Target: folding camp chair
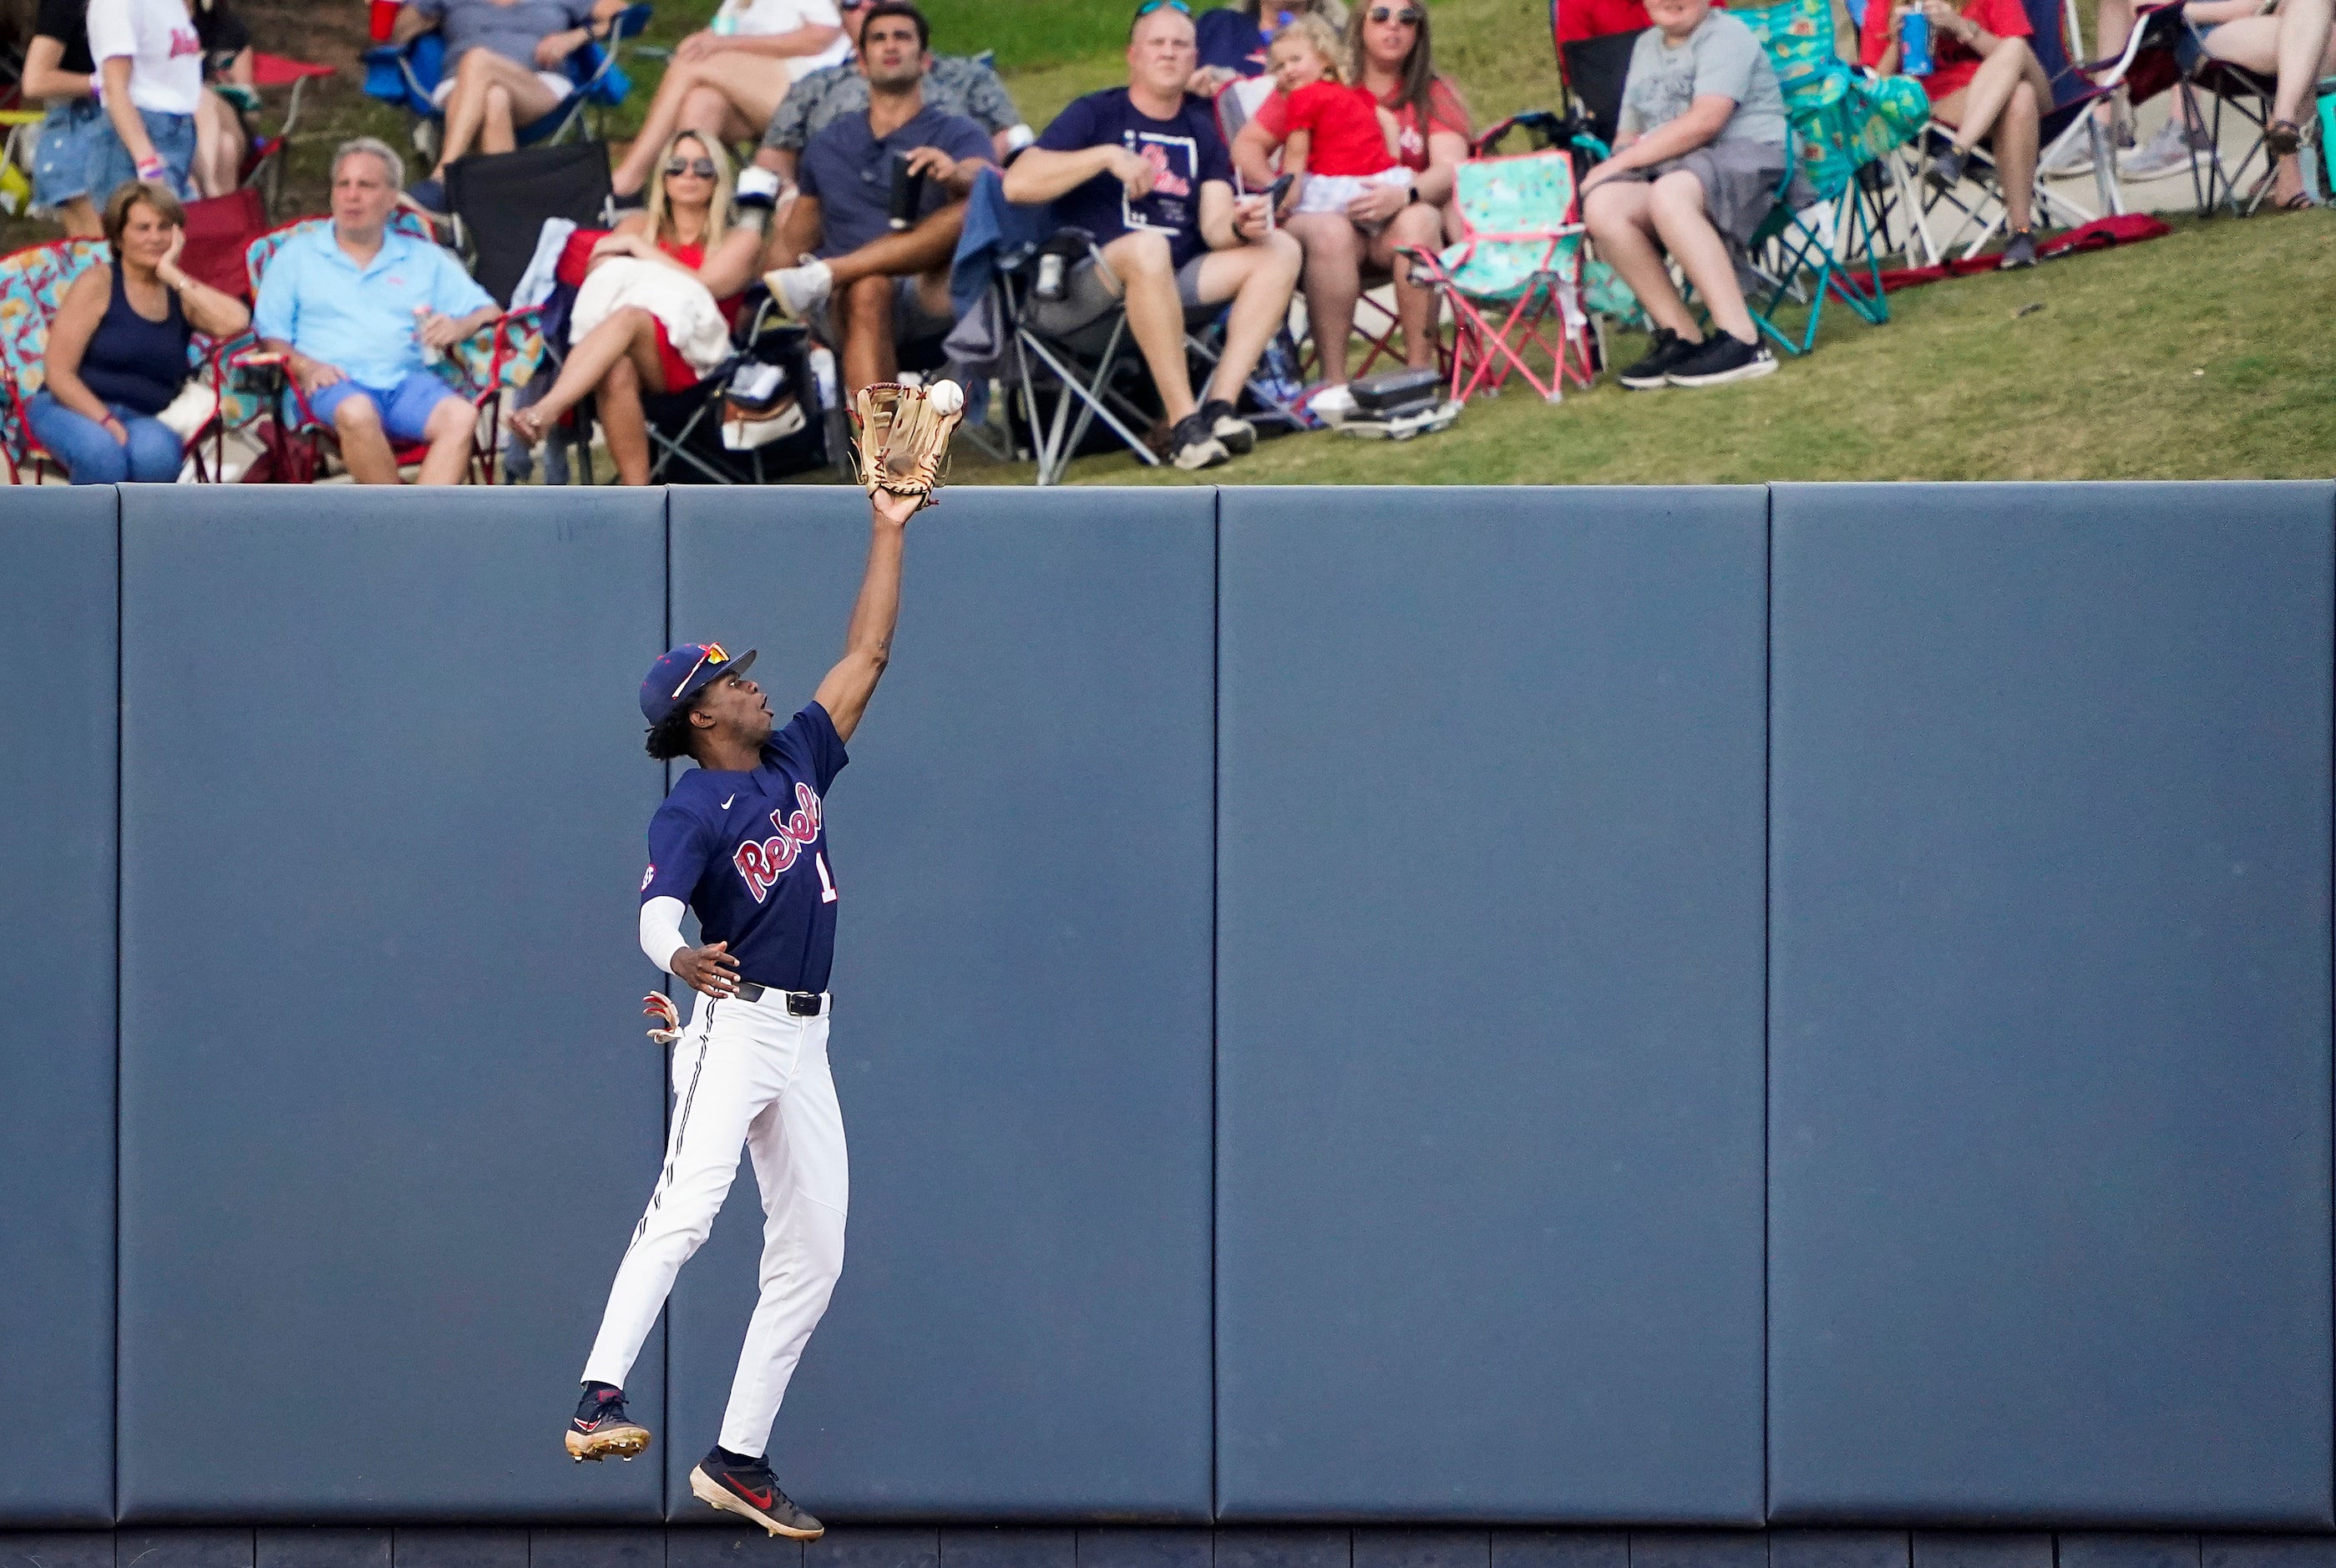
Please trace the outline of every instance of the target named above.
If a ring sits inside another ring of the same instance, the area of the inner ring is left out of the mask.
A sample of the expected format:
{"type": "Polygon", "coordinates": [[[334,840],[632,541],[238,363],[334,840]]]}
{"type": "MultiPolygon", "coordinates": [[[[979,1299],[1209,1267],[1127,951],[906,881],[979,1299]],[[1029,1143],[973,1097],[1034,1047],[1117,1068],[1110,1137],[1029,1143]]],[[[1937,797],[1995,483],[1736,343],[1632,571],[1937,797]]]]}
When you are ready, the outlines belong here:
{"type": "MultiPolygon", "coordinates": [[[[619,63],[626,42],[638,37],[651,21],[651,6],[644,4],[631,6],[612,19],[606,43],[587,43],[569,56],[563,67],[575,86],[552,111],[516,131],[521,147],[557,141],[580,127],[586,135],[599,136],[601,112],[622,104],[631,86],[619,63]]],[[[384,44],[366,50],[362,57],[366,69],[365,90],[366,95],[404,109],[412,122],[411,137],[415,149],[427,156],[434,156],[443,127],[443,113],[431,97],[443,75],[444,48],[442,35],[434,31],[419,35],[403,46],[384,44]]]]}
{"type": "MultiPolygon", "coordinates": [[[[474,483],[493,483],[499,402],[503,391],[525,385],[541,363],[544,349],[538,311],[507,312],[444,353],[435,371],[480,411],[469,469],[474,483]]],[[[267,472],[276,482],[305,482],[322,470],[327,459],[339,455],[334,425],[316,417],[307,396],[289,374],[270,357],[248,352],[232,355],[228,363],[257,384],[273,419],[264,431],[267,472]]],[[[252,297],[258,296],[268,266],[287,239],[333,221],[327,218],[310,218],[279,227],[252,241],[245,256],[252,297]]],[[[435,240],[428,224],[418,215],[403,208],[393,210],[388,225],[394,232],[435,240]]],[[[427,442],[392,442],[393,456],[401,469],[419,463],[427,453],[427,442]]]]}
{"type": "Polygon", "coordinates": [[[1567,376],[1587,389],[1593,373],[1587,318],[1582,312],[1582,241],[1573,157],[1566,149],[1520,154],[1471,159],[1458,167],[1453,200],[1464,238],[1438,254],[1409,249],[1415,277],[1431,286],[1453,313],[1457,325],[1449,382],[1452,400],[1464,403],[1478,391],[1500,389],[1514,371],[1548,402],[1560,402],[1567,376]],[[1523,353],[1535,345],[1550,357],[1546,382],[1527,362],[1523,353]],[[1553,340],[1542,330],[1554,314],[1553,340]]]}
{"type": "Polygon", "coordinates": [[[237,84],[214,84],[244,114],[256,114],[262,106],[261,93],[289,86],[290,92],[283,118],[274,129],[250,136],[238,171],[238,186],[262,189],[268,212],[272,215],[280,202],[283,170],[290,140],[298,121],[305,88],[311,82],[334,76],[334,66],[254,52],[252,86],[238,92],[229,91],[237,84]]]}
{"type": "MultiPolygon", "coordinates": [[[[2029,42],[2052,88],[2054,101],[2040,116],[2038,176],[2033,183],[2032,211],[2039,227],[2074,227],[2093,220],[2098,215],[2049,187],[2042,174],[2077,138],[2089,140],[2098,198],[2105,213],[2123,213],[2108,138],[2091,111],[2109,97],[2113,87],[2098,82],[2078,60],[2071,0],[2022,0],[2032,32],[2029,42]]],[[[1987,146],[1971,148],[1964,186],[1941,192],[1923,183],[1918,195],[1917,220],[1926,247],[1935,259],[1962,243],[1964,258],[1975,256],[1992,240],[2008,218],[1995,161],[1987,146]],[[1953,220],[1943,239],[1934,239],[1931,225],[1943,211],[1953,220]],[[1965,185],[1977,193],[1966,198],[1965,185]]],[[[1918,168],[1952,143],[1955,129],[1933,119],[1911,148],[1918,168]]]]}
{"type": "Polygon", "coordinates": [[[1776,73],[1788,119],[1787,161],[1771,210],[1747,246],[1766,287],[1748,295],[1747,304],[1761,330],[1790,353],[1805,353],[1815,344],[1827,295],[1836,297],[1862,319],[1877,325],[1888,320],[1887,302],[1880,285],[1882,211],[1879,192],[1857,177],[1921,127],[1928,103],[1918,84],[1902,79],[1875,82],[1853,73],[1838,53],[1830,0],[1783,0],[1769,6],[1733,5],[1728,13],[1755,33],[1776,73]],[[1779,324],[1779,314],[1788,298],[1807,304],[1808,314],[1797,338],[1779,324]],[[1813,198],[1796,207],[1793,198],[1813,198]]]}
{"type": "MultiPolygon", "coordinates": [[[[110,259],[110,246],[102,239],[78,238],[47,242],[0,257],[0,461],[5,462],[11,485],[44,482],[47,476],[65,477],[63,466],[41,446],[29,423],[30,402],[44,382],[48,329],[69,286],[89,266],[110,259]]],[[[198,481],[208,481],[219,468],[223,414],[217,412],[183,444],[198,481]]],[[[190,344],[189,362],[200,378],[217,391],[223,377],[221,344],[198,334],[190,344]]]]}
{"type": "Polygon", "coordinates": [[[2263,139],[2274,111],[2277,78],[2204,54],[2179,85],[2195,123],[2204,124],[2208,131],[2208,148],[2192,151],[2193,180],[2201,218],[2212,216],[2217,208],[2227,208],[2234,217],[2252,216],[2269,194],[2277,170],[2277,160],[2270,156],[2263,139]],[[2244,128],[2248,148],[2235,164],[2226,165],[2219,150],[2226,111],[2244,128]],[[2197,102],[2201,94],[2213,101],[2210,111],[2197,102]]]}
{"type": "Polygon", "coordinates": [[[586,141],[521,149],[504,154],[471,154],[447,169],[446,203],[453,218],[454,249],[465,255],[480,285],[506,307],[535,253],[547,220],[561,219],[583,228],[605,228],[610,221],[613,198],[606,142],[586,141]]]}

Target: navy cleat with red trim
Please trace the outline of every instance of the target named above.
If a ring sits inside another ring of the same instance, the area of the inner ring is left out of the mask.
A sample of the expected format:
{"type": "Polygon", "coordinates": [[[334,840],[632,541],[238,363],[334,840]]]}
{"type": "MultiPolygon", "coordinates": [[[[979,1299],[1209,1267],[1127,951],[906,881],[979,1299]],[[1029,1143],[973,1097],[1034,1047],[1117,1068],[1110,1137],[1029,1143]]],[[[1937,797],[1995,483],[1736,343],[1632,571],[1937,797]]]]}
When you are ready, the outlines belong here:
{"type": "Polygon", "coordinates": [[[779,1487],[764,1458],[742,1459],[728,1455],[717,1446],[690,1474],[692,1493],[714,1507],[746,1517],[775,1535],[805,1540],[819,1539],[824,1528],[820,1521],[795,1505],[779,1487]]]}
{"type": "Polygon", "coordinates": [[[621,1390],[604,1384],[588,1384],[565,1438],[566,1448],[575,1461],[599,1460],[611,1456],[628,1461],[649,1447],[652,1434],[628,1417],[621,1390]]]}

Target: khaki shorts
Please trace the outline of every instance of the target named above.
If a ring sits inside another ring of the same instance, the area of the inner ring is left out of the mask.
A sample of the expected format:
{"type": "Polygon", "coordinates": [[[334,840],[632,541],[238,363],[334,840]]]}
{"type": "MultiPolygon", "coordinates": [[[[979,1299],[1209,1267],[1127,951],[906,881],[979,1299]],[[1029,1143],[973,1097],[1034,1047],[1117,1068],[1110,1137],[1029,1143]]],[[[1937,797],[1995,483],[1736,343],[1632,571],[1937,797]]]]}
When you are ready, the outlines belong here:
{"type": "MultiPolygon", "coordinates": [[[[1060,300],[1032,300],[1028,320],[1035,329],[1052,337],[1072,333],[1107,315],[1120,305],[1120,297],[1108,287],[1093,256],[1073,266],[1066,277],[1064,295],[1060,300]]],[[[1186,261],[1176,272],[1177,295],[1188,315],[1207,307],[1200,294],[1201,267],[1208,254],[1205,250],[1186,261]]]]}

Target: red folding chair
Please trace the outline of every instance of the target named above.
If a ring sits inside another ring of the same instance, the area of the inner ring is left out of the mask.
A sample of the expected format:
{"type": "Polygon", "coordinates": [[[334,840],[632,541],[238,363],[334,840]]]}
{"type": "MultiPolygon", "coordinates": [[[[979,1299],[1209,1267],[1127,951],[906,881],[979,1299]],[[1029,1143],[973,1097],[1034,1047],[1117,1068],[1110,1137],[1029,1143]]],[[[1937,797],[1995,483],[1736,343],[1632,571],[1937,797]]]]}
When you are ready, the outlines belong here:
{"type": "MultiPolygon", "coordinates": [[[[505,385],[529,377],[543,353],[539,310],[531,308],[505,313],[446,354],[440,373],[480,411],[468,471],[473,483],[493,484],[501,393],[505,385]]],[[[258,428],[263,457],[253,472],[277,483],[310,483],[339,452],[336,433],[330,421],[320,420],[278,356],[252,347],[229,356],[227,364],[260,383],[275,417],[258,428]]],[[[252,241],[245,255],[251,294],[256,300],[267,266],[287,238],[332,221],[322,217],[299,219],[271,230],[252,241]]],[[[430,226],[420,215],[404,208],[394,210],[388,224],[392,231],[436,241],[430,226]]],[[[428,442],[391,442],[393,457],[401,469],[420,463],[428,452],[428,442]]]]}
{"type": "Polygon", "coordinates": [[[290,87],[290,93],[284,116],[274,131],[251,137],[239,169],[238,184],[245,188],[264,188],[267,212],[272,216],[280,202],[282,179],[287,151],[301,110],[303,94],[308,82],[335,75],[335,66],[256,52],[253,57],[255,92],[290,87]]]}

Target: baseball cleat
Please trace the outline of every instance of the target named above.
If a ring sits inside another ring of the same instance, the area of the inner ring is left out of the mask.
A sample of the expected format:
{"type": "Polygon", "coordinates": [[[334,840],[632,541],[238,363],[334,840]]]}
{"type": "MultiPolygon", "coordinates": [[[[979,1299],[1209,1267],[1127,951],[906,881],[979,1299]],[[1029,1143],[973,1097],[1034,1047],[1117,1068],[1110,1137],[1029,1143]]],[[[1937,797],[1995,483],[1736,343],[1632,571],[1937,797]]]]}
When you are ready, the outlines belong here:
{"type": "Polygon", "coordinates": [[[824,1532],[821,1522],[793,1504],[779,1488],[766,1461],[759,1458],[743,1466],[724,1458],[717,1448],[691,1470],[690,1482],[693,1494],[716,1509],[741,1515],[765,1528],[773,1537],[783,1536],[802,1540],[818,1539],[824,1532]]]}
{"type": "Polygon", "coordinates": [[[587,1388],[563,1441],[574,1461],[600,1460],[612,1456],[628,1461],[647,1448],[652,1439],[648,1430],[628,1418],[621,1390],[603,1387],[598,1390],[587,1388]]]}

